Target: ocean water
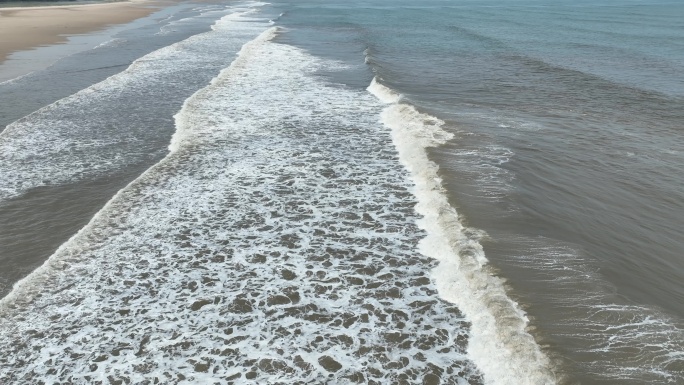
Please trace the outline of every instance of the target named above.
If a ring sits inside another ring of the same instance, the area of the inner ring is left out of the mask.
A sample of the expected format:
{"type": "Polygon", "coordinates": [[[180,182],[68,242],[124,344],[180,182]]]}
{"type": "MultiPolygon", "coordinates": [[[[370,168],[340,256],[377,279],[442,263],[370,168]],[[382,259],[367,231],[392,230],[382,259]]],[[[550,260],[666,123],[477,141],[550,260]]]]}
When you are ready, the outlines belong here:
{"type": "Polygon", "coordinates": [[[280,1],[180,3],[124,28],[102,44],[65,58],[48,68],[0,84],[0,289],[0,383],[485,384],[684,384],[684,197],[679,169],[684,162],[684,6],[676,2],[606,1],[280,1]]]}
{"type": "Polygon", "coordinates": [[[0,8],[5,7],[19,7],[42,6],[67,5],[95,4],[100,3],[111,2],[115,2],[120,0],[4,0],[0,2],[0,8]]]}

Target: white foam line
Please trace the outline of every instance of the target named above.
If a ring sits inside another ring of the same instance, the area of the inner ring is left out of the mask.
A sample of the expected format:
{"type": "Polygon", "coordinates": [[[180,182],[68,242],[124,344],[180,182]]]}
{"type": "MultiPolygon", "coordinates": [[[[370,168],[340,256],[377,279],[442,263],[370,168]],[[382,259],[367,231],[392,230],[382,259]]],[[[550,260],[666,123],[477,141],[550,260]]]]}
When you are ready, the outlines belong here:
{"type": "MultiPolygon", "coordinates": [[[[97,105],[97,99],[115,97],[116,92],[129,92],[148,81],[163,82],[162,73],[174,73],[181,70],[189,71],[191,65],[201,65],[204,60],[213,63],[208,50],[196,55],[187,49],[203,44],[218,32],[234,36],[242,36],[243,27],[236,27],[244,21],[250,22],[255,20],[242,17],[250,12],[242,7],[238,13],[229,8],[232,13],[214,22],[212,31],[204,32],[149,53],[133,61],[126,69],[84,89],[41,108],[9,124],[0,133],[0,162],[4,163],[0,171],[0,201],[21,195],[30,188],[80,180],[95,175],[101,175],[142,160],[146,156],[139,152],[131,157],[121,157],[104,147],[124,140],[120,136],[110,135],[98,136],[86,129],[92,124],[96,125],[108,119],[115,119],[113,110],[105,108],[106,115],[97,114],[90,116],[84,113],[78,113],[65,119],[64,111],[72,107],[84,111],[83,105],[97,105]],[[89,151],[79,156],[69,150],[70,146],[89,151]],[[80,130],[87,135],[75,135],[73,130],[80,130]],[[169,66],[169,60],[181,60],[176,64],[169,66]],[[104,148],[103,152],[96,151],[95,147],[104,148]],[[71,124],[74,129],[66,129],[71,124]]],[[[233,39],[243,42],[267,28],[265,20],[259,20],[258,29],[251,29],[248,37],[233,39]]],[[[231,39],[230,52],[236,52],[239,46],[231,39]]],[[[244,26],[255,24],[246,22],[244,26]]]]}
{"type": "MultiPolygon", "coordinates": [[[[187,102],[195,99],[200,90],[186,100],[180,113],[175,116],[177,124],[177,132],[173,135],[170,147],[170,153],[158,163],[151,167],[125,187],[118,191],[88,223],[66,242],[61,245],[43,264],[27,276],[15,283],[11,292],[0,300],[0,315],[12,308],[18,303],[27,303],[42,292],[42,287],[41,283],[47,281],[54,272],[62,269],[69,264],[69,257],[79,252],[78,244],[82,242],[86,244],[90,228],[95,228],[100,223],[108,223],[110,215],[114,215],[111,209],[119,199],[124,199],[127,192],[140,183],[144,183],[148,176],[152,175],[158,167],[164,164],[174,152],[180,148],[183,135],[183,112],[187,107],[187,102]]],[[[237,57],[229,67],[225,69],[211,81],[212,85],[227,72],[244,66],[247,59],[245,57],[249,51],[255,49],[256,45],[266,42],[274,37],[277,31],[277,27],[272,27],[262,33],[256,38],[243,46],[237,57]]],[[[230,18],[232,14],[225,17],[230,18]]]]}
{"type": "MultiPolygon", "coordinates": [[[[172,49],[185,44],[187,40],[183,40],[149,53],[131,62],[128,68],[121,73],[125,73],[136,67],[136,66],[149,60],[159,53],[172,49]]],[[[229,21],[233,21],[256,11],[255,9],[250,9],[245,11],[236,11],[225,16],[220,19],[210,27],[212,31],[216,31],[218,25],[223,22],[229,21]]],[[[20,120],[37,114],[42,111],[58,105],[63,102],[64,99],[60,99],[29,114],[21,118],[20,120]]],[[[78,92],[75,95],[83,93],[92,92],[91,87],[101,84],[110,79],[120,76],[120,73],[111,76],[100,82],[78,92]]],[[[33,73],[32,72],[19,76],[19,77],[6,80],[0,83],[2,85],[16,81],[33,73]]],[[[15,121],[7,125],[6,129],[0,132],[0,138],[3,134],[7,135],[10,131],[8,129],[13,128],[15,121]]],[[[116,38],[98,45],[96,48],[118,39],[116,38]]],[[[255,6],[262,6],[263,4],[255,1],[255,6]]],[[[234,9],[232,8],[227,8],[226,10],[234,9]]]]}
{"type": "Polygon", "coordinates": [[[442,129],[443,122],[436,118],[419,112],[412,106],[401,102],[401,95],[374,80],[367,90],[388,105],[381,114],[382,122],[392,130],[392,139],[398,151],[401,163],[408,169],[415,185],[413,191],[418,201],[415,209],[422,217],[417,224],[428,233],[419,246],[421,253],[441,261],[433,273],[440,297],[456,305],[471,324],[468,354],[483,374],[486,384],[493,385],[535,385],[554,384],[558,381],[551,368],[551,362],[527,330],[529,321],[517,303],[508,297],[502,280],[491,273],[479,240],[485,234],[463,226],[456,211],[449,203],[442,186],[437,164],[428,159],[426,148],[442,145],[453,136],[442,129]]]}
{"type": "Polygon", "coordinates": [[[7,85],[13,83],[22,79],[36,72],[37,71],[32,71],[27,73],[26,73],[10,79],[4,81],[0,81],[0,86],[7,85]]]}
{"type": "MultiPolygon", "coordinates": [[[[203,101],[202,95],[208,92],[209,86],[196,92],[184,102],[180,112],[174,116],[176,124],[176,131],[173,135],[169,147],[169,151],[173,153],[179,150],[182,145],[186,145],[190,139],[189,127],[196,126],[195,122],[191,121],[192,117],[197,115],[191,115],[183,112],[193,109],[201,109],[201,105],[203,101]]],[[[242,70],[247,64],[251,53],[260,46],[274,38],[278,32],[278,27],[271,27],[265,31],[253,40],[245,44],[238,53],[236,59],[232,62],[230,66],[221,71],[220,74],[211,81],[210,85],[213,85],[221,79],[227,78],[242,70]]]]}

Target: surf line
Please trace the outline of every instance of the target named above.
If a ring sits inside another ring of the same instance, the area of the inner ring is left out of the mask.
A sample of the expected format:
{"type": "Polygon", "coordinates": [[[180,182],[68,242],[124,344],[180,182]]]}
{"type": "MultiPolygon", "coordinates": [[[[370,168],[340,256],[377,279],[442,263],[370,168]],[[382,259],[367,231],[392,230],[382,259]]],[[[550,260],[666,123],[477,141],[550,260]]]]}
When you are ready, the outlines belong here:
{"type": "Polygon", "coordinates": [[[453,138],[452,134],[442,129],[444,122],[437,118],[420,112],[412,105],[402,102],[402,95],[383,85],[374,77],[367,90],[387,106],[382,111],[380,117],[382,123],[391,130],[391,136],[402,164],[409,172],[414,184],[412,191],[418,201],[415,210],[421,217],[416,224],[428,234],[418,244],[420,254],[439,260],[439,265],[433,270],[432,275],[441,298],[456,305],[471,324],[467,353],[482,373],[487,385],[549,385],[559,383],[550,360],[527,330],[529,319],[517,303],[508,297],[502,279],[488,272],[488,264],[480,240],[485,234],[481,231],[464,227],[456,211],[449,203],[438,172],[438,165],[428,158],[427,148],[440,146],[453,138]]]}
{"type": "MultiPolygon", "coordinates": [[[[141,174],[141,175],[116,193],[93,217],[89,222],[68,240],[59,247],[46,261],[27,276],[15,283],[12,290],[4,298],[0,299],[0,317],[16,308],[29,303],[37,296],[42,294],[46,283],[51,281],[56,274],[70,264],[77,261],[79,257],[84,257],[81,251],[88,248],[90,237],[93,237],[92,229],[105,227],[117,221],[117,217],[121,214],[118,209],[132,195],[139,186],[143,186],[150,180],[154,180],[156,171],[163,166],[184,149],[190,148],[199,141],[190,139],[193,133],[189,131],[183,112],[189,107],[189,103],[200,95],[203,89],[198,91],[186,100],[180,112],[174,116],[176,120],[176,130],[171,139],[167,156],[141,174]]],[[[278,27],[270,27],[264,31],[252,40],[243,45],[236,58],[229,66],[221,71],[211,82],[212,85],[229,74],[244,67],[250,52],[269,41],[277,35],[278,27]]],[[[236,15],[230,14],[219,20],[228,20],[236,15]]]]}

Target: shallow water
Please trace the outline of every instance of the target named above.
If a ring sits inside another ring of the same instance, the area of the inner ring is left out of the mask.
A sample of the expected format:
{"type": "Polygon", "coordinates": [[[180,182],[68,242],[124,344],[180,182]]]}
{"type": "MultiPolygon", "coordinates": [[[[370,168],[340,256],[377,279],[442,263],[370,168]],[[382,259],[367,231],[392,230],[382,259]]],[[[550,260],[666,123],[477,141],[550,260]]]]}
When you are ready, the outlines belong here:
{"type": "Polygon", "coordinates": [[[6,129],[0,136],[2,269],[7,288],[52,255],[45,264],[20,283],[2,301],[4,344],[0,376],[10,382],[65,381],[88,383],[117,380],[166,382],[313,383],[603,384],[680,383],[684,377],[683,297],[680,182],[682,102],[681,4],[606,1],[602,3],[488,2],[336,2],[254,3],[185,7],[157,24],[131,30],[102,47],[58,62],[53,68],[0,86],[26,96],[59,69],[86,66],[84,58],[131,57],[120,68],[98,69],[91,78],[73,77],[21,109],[5,103],[6,129]]]}
{"type": "MultiPolygon", "coordinates": [[[[439,299],[428,274],[435,261],[414,252],[421,233],[416,227],[409,181],[385,129],[376,119],[383,106],[368,93],[327,86],[306,75],[324,64],[294,48],[269,42],[276,30],[271,28],[243,48],[240,57],[209,86],[188,99],[176,118],[178,131],[172,142],[172,153],[115,196],[78,235],[62,247],[39,272],[23,282],[4,300],[4,331],[32,330],[17,339],[6,339],[4,366],[13,368],[10,380],[60,379],[66,372],[73,381],[99,381],[109,373],[133,382],[155,378],[170,382],[190,376],[193,381],[238,379],[255,383],[277,379],[409,381],[443,377],[448,383],[479,382],[480,375],[464,354],[467,327],[457,308],[439,299]],[[58,361],[62,372],[48,369],[58,361]],[[285,58],[296,58],[294,67],[285,58]]],[[[229,19],[224,19],[207,38],[223,40],[234,31],[229,19]]],[[[242,23],[242,30],[263,29],[265,22],[242,23]]]]}
{"type": "MultiPolygon", "coordinates": [[[[375,4],[364,2],[323,7],[313,3],[300,4],[282,22],[292,26],[291,42],[328,57],[356,57],[363,50],[366,62],[379,81],[405,96],[403,100],[445,121],[444,129],[454,134],[453,140],[431,151],[452,205],[458,209],[462,223],[487,232],[486,238],[477,237],[496,274],[506,278],[511,296],[529,313],[535,337],[556,363],[557,373],[568,375],[564,381],[588,383],[681,383],[684,368],[682,338],[684,266],[680,257],[684,245],[677,229],[683,224],[681,185],[677,170],[682,162],[682,99],[684,83],[681,73],[681,5],[675,3],[605,2],[600,4],[527,2],[448,3],[435,1],[418,5],[409,3],[375,4]],[[327,46],[329,33],[343,44],[327,46]]],[[[335,78],[354,85],[356,73],[335,78]]]]}
{"type": "Polygon", "coordinates": [[[119,0],[109,0],[111,1],[103,0],[36,0],[4,0],[0,2],[0,8],[5,7],[22,7],[43,6],[66,5],[73,5],[92,4],[114,2],[121,1],[119,0]]]}
{"type": "Polygon", "coordinates": [[[207,84],[219,71],[233,60],[237,49],[253,35],[236,33],[225,45],[233,50],[225,55],[201,55],[203,36],[219,16],[240,10],[227,10],[224,5],[204,5],[196,7],[174,7],[171,15],[159,15],[141,27],[133,22],[132,27],[94,49],[64,59],[47,69],[2,84],[0,115],[7,127],[0,135],[3,161],[0,210],[4,218],[5,230],[0,235],[5,241],[0,244],[0,257],[6,265],[16,266],[0,270],[0,292],[6,295],[14,282],[38,266],[81,227],[119,190],[165,156],[174,127],[173,116],[182,106],[183,101],[199,88],[207,84]],[[173,67],[166,65],[165,61],[175,59],[173,67]]]}

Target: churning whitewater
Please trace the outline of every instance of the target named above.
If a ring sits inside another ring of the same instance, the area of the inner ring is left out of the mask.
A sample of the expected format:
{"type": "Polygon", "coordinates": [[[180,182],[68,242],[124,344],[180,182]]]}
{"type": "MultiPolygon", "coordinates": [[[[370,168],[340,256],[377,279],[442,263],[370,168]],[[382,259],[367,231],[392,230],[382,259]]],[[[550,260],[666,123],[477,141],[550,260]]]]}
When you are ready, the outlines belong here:
{"type": "MultiPolygon", "coordinates": [[[[279,30],[270,28],[242,47],[237,59],[206,87],[187,100],[178,115],[169,155],[121,191],[81,231],[59,249],[41,268],[19,283],[1,303],[0,374],[3,383],[113,383],[296,383],[554,384],[548,360],[526,331],[526,315],[506,296],[501,283],[487,272],[476,232],[464,229],[443,195],[434,164],[428,161],[424,150],[451,138],[440,127],[440,121],[417,111],[375,80],[367,92],[325,82],[316,72],[343,69],[343,64],[314,57],[295,47],[275,42],[279,30]]],[[[243,17],[242,28],[252,31],[265,23],[243,17]]],[[[64,103],[79,102],[88,95],[82,93],[64,103]]],[[[221,39],[221,34],[207,34],[204,38],[221,39]]],[[[116,78],[98,86],[106,89],[116,78]]]]}
{"type": "MultiPolygon", "coordinates": [[[[557,0],[398,1],[276,0],[270,2],[205,0],[169,3],[147,17],[60,45],[28,52],[26,58],[41,58],[51,51],[66,55],[46,68],[0,83],[0,304],[0,384],[479,384],[483,385],[596,384],[684,384],[684,237],[684,191],[677,177],[684,161],[683,98],[682,2],[557,0]]],[[[0,65],[0,78],[9,78],[22,58],[11,58],[0,65]]]]}
{"type": "Polygon", "coordinates": [[[57,185],[110,174],[128,166],[142,163],[158,155],[158,150],[152,143],[163,133],[157,128],[167,122],[159,121],[151,111],[162,111],[178,104],[198,87],[197,82],[202,79],[203,71],[213,71],[212,76],[228,64],[241,45],[257,36],[263,30],[265,22],[247,22],[247,15],[254,11],[253,7],[230,7],[218,13],[230,13],[214,25],[212,31],[196,35],[185,40],[153,52],[138,59],[126,70],[41,109],[9,125],[0,134],[0,181],[0,202],[15,198],[36,187],[57,185]],[[213,48],[219,41],[227,54],[217,55],[213,48]],[[145,97],[145,103],[139,103],[141,95],[145,97]]]}

